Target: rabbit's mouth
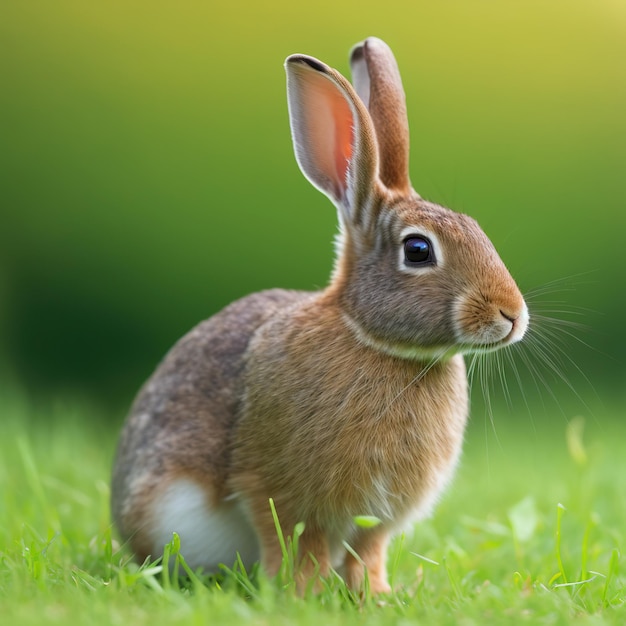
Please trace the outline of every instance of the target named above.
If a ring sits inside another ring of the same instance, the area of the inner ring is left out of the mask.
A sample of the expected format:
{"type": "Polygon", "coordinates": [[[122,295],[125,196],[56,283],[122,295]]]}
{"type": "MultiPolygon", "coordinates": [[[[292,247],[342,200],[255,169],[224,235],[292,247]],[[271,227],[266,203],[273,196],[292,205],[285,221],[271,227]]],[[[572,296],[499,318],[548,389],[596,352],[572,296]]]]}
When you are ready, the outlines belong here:
{"type": "Polygon", "coordinates": [[[517,342],[522,339],[528,327],[529,321],[528,309],[524,301],[516,307],[507,307],[485,302],[481,299],[470,297],[462,297],[456,303],[453,319],[456,338],[463,347],[461,351],[465,353],[493,351],[517,342]]]}
{"type": "Polygon", "coordinates": [[[485,353],[495,351],[522,340],[528,327],[529,321],[529,316],[527,308],[525,304],[521,313],[514,318],[508,317],[505,313],[501,312],[502,316],[508,321],[508,332],[502,337],[494,341],[471,341],[464,344],[460,351],[465,354],[485,353]]]}

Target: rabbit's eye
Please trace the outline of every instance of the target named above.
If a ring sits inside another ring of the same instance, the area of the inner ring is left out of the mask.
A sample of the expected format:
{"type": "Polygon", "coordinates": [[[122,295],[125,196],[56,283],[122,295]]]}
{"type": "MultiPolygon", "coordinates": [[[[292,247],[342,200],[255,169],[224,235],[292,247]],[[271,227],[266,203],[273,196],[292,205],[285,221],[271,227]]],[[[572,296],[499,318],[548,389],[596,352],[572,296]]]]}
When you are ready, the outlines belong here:
{"type": "Polygon", "coordinates": [[[404,243],[404,247],[405,261],[410,264],[422,264],[432,261],[431,246],[430,242],[426,239],[422,237],[408,237],[404,243]]]}

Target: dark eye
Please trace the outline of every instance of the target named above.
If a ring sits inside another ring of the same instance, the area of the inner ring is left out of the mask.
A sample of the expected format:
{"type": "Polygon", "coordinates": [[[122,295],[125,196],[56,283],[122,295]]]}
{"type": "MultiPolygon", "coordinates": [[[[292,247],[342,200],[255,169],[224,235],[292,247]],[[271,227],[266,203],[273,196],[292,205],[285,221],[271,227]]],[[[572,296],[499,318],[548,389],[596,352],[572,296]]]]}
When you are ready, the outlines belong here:
{"type": "Polygon", "coordinates": [[[405,261],[411,264],[419,264],[426,263],[432,260],[431,248],[431,244],[427,238],[414,236],[407,238],[404,243],[404,247],[405,261]]]}

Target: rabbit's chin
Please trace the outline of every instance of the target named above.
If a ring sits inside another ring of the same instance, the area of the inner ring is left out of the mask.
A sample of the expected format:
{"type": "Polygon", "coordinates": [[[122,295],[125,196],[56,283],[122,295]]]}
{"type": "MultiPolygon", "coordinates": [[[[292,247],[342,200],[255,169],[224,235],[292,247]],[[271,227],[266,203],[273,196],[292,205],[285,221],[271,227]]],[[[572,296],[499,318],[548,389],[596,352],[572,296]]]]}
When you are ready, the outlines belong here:
{"type": "Polygon", "coordinates": [[[359,342],[361,344],[378,352],[395,357],[409,360],[430,362],[436,360],[445,360],[464,350],[461,345],[443,345],[423,346],[407,343],[387,341],[376,336],[366,330],[355,320],[344,312],[343,317],[346,324],[359,342]]]}

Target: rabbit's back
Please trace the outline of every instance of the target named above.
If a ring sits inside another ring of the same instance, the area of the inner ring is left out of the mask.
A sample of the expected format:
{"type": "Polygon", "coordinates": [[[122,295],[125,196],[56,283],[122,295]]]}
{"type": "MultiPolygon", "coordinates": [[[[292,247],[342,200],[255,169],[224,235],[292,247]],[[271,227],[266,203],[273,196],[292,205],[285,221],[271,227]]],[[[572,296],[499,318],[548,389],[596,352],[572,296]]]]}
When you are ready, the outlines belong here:
{"type": "Polygon", "coordinates": [[[248,344],[258,328],[278,310],[282,310],[311,295],[305,292],[276,289],[250,295],[233,303],[214,316],[198,325],[176,343],[139,392],[123,429],[113,470],[111,503],[114,519],[124,539],[130,538],[136,552],[142,553],[140,529],[147,523],[142,517],[147,508],[140,505],[162,486],[165,477],[183,475],[196,478],[216,500],[224,499],[231,451],[230,447],[242,394],[240,389],[248,344]]]}

